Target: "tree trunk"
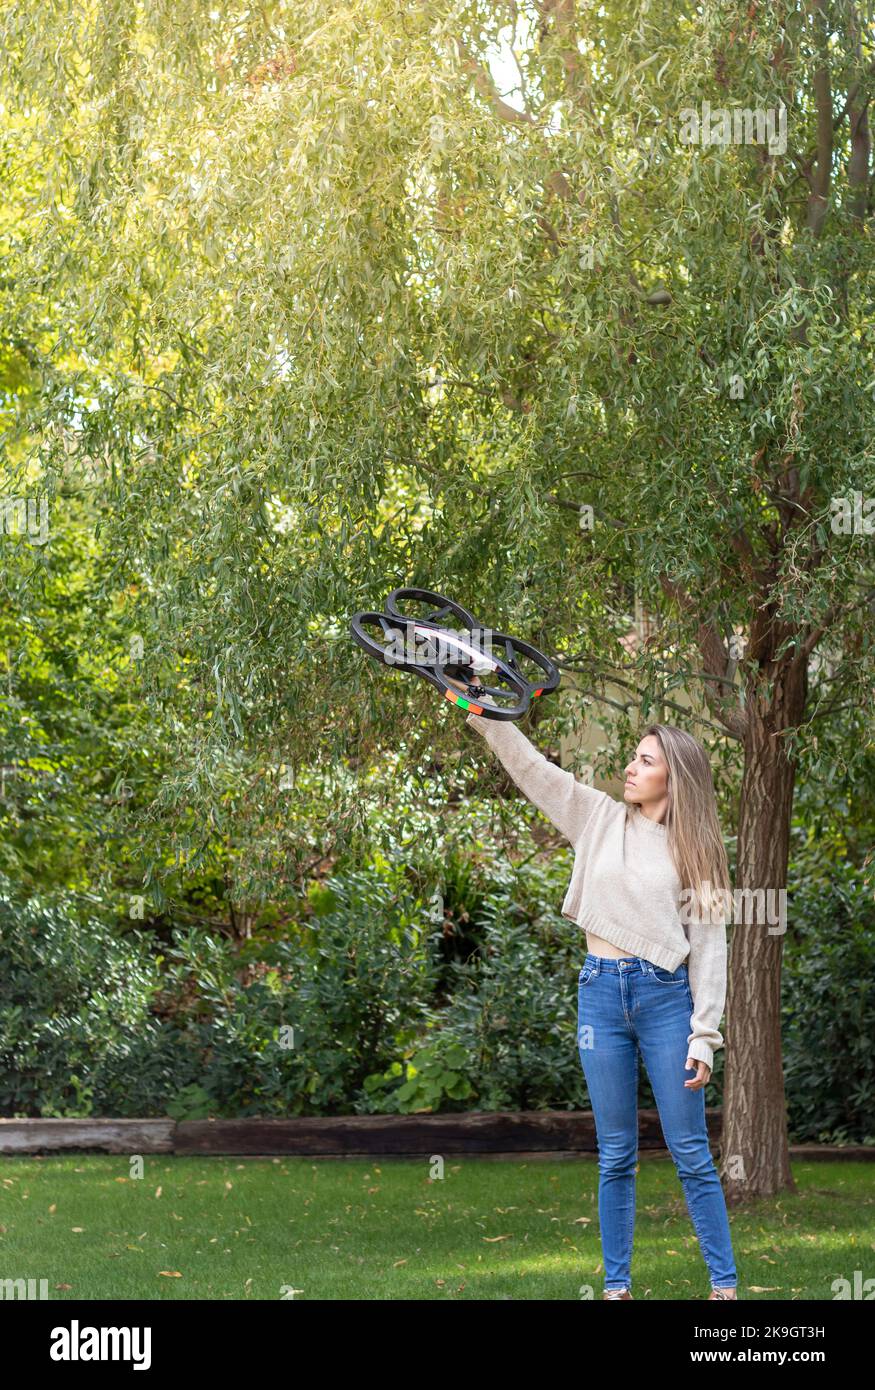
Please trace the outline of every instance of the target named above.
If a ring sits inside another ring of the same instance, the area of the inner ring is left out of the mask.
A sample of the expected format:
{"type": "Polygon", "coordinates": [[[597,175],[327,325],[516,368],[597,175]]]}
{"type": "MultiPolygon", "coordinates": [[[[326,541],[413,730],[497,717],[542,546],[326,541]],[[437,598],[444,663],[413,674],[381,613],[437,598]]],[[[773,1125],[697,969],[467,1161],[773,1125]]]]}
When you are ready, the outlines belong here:
{"type": "Polygon", "coordinates": [[[781,973],[783,933],[778,907],[786,885],[795,767],[787,757],[781,732],[800,722],[805,707],[806,666],[798,660],[782,664],[776,673],[775,689],[767,705],[755,696],[749,701],[737,846],[736,890],[765,890],[766,916],[746,907],[733,918],[728,976],[726,1062],[720,1168],[728,1204],[737,1204],[745,1199],[795,1189],[789,1158],[781,1047],[781,973]]]}

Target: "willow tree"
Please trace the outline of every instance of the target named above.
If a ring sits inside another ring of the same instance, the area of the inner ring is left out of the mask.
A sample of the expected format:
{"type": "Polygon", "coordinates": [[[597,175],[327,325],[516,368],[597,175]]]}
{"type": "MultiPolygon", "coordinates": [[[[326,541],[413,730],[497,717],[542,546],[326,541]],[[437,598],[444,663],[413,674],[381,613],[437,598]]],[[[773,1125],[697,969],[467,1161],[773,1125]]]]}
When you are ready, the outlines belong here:
{"type": "MultiPolygon", "coordinates": [[[[624,682],[641,717],[674,709],[677,687],[703,691],[701,735],[739,755],[737,888],[778,892],[785,887],[794,779],[829,767],[840,777],[864,754],[873,678],[873,362],[872,167],[868,112],[875,77],[870,8],[858,3],[611,0],[599,7],[549,0],[539,4],[237,3],[95,1],[31,13],[3,4],[4,169],[24,195],[6,224],[5,335],[27,367],[7,420],[7,461],[62,501],[72,467],[90,468],[94,509],[133,631],[143,635],[142,696],[177,721],[179,803],[208,818],[216,761],[232,745],[318,764],[362,761],[402,737],[413,756],[436,737],[435,694],[425,684],[367,667],[347,637],[347,618],[404,582],[449,591],[485,621],[544,643],[597,694],[606,678],[624,682]],[[633,599],[650,613],[650,638],[631,657],[621,643],[633,599]]],[[[761,922],[732,929],[722,1158],[730,1199],[790,1186],[781,1065],[779,1003],[782,936],[761,922]]],[[[338,835],[355,823],[356,800],[338,798],[338,835]]],[[[438,746],[458,746],[460,731],[448,708],[438,746]]]]}

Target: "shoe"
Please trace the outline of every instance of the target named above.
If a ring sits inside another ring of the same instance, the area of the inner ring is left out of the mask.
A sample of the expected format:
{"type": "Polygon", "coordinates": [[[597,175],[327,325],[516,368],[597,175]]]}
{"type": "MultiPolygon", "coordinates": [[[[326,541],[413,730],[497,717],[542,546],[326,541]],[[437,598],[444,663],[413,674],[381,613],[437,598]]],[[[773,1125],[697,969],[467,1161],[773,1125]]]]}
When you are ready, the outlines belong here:
{"type": "Polygon", "coordinates": [[[626,1289],[612,1289],[603,1291],[603,1300],[632,1300],[632,1294],[626,1289]]]}
{"type": "Polygon", "coordinates": [[[724,1288],[719,1289],[712,1289],[707,1301],[737,1301],[736,1291],[724,1288]]]}

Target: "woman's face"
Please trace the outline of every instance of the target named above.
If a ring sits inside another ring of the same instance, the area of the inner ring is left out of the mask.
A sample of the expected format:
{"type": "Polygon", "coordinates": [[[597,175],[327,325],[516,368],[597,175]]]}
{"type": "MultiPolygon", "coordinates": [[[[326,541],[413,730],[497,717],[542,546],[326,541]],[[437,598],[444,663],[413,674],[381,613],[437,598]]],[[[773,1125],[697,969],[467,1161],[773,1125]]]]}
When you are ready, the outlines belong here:
{"type": "Polygon", "coordinates": [[[639,805],[644,805],[664,799],[667,793],[668,769],[658,740],[655,735],[648,735],[641,740],[633,758],[626,766],[625,773],[624,800],[639,805]]]}

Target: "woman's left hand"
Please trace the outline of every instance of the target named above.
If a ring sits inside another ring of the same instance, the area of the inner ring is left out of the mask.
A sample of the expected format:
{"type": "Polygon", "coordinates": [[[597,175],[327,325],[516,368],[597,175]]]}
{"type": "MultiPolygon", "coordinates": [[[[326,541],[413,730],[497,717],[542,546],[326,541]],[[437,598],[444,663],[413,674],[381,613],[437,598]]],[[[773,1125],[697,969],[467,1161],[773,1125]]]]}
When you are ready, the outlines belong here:
{"type": "Polygon", "coordinates": [[[694,1066],[697,1070],[696,1078],[684,1081],[684,1087],[691,1090],[699,1089],[706,1085],[710,1078],[711,1070],[706,1063],[688,1056],[686,1060],[686,1069],[689,1070],[694,1066]]]}

